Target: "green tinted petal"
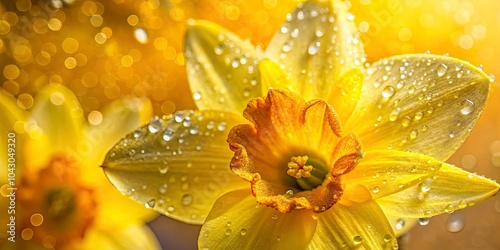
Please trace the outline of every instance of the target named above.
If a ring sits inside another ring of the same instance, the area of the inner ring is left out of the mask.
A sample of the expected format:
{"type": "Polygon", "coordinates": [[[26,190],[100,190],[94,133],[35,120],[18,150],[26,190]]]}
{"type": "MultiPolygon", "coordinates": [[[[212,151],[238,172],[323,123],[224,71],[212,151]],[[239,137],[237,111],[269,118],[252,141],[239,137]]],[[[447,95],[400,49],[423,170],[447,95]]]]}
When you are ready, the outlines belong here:
{"type": "Polygon", "coordinates": [[[411,218],[421,218],[428,217],[464,208],[486,199],[494,195],[499,191],[500,185],[496,182],[469,172],[448,164],[443,164],[439,171],[432,177],[425,180],[416,186],[383,198],[376,200],[387,215],[411,218]]]}
{"type": "Polygon", "coordinates": [[[283,214],[272,208],[257,204],[249,189],[230,192],[226,194],[217,200],[214,206],[201,230],[198,242],[199,249],[305,249],[310,240],[313,236],[316,226],[316,221],[308,210],[295,210],[291,213],[283,214]]]}
{"type": "Polygon", "coordinates": [[[50,139],[50,147],[52,151],[60,150],[76,152],[77,146],[82,138],[85,121],[80,104],[76,97],[72,91],[63,86],[56,87],[48,85],[39,91],[35,98],[32,112],[30,118],[31,121],[35,122],[38,127],[42,129],[44,133],[50,139]]]}
{"type": "MultiPolygon", "coordinates": [[[[307,100],[318,98],[327,100],[333,91],[337,91],[341,84],[340,77],[347,71],[353,68],[363,69],[364,54],[363,45],[359,39],[359,35],[350,14],[348,14],[346,3],[341,1],[309,1],[298,6],[291,14],[287,15],[287,20],[274,37],[266,50],[265,56],[278,64],[285,71],[291,83],[290,89],[298,92],[307,100]]],[[[341,94],[338,98],[344,98],[341,94]]]]}
{"type": "Polygon", "coordinates": [[[356,203],[351,206],[345,206],[340,204],[336,204],[331,208],[319,216],[316,232],[307,249],[392,249],[397,246],[397,241],[392,229],[384,214],[375,201],[368,201],[363,203],[356,203]]]}
{"type": "Polygon", "coordinates": [[[349,173],[341,176],[346,186],[344,195],[346,199],[355,199],[359,194],[354,191],[349,191],[352,187],[356,188],[358,184],[369,190],[372,199],[383,197],[402,190],[419,183],[426,178],[429,177],[439,169],[442,163],[428,156],[420,154],[400,151],[388,150],[382,150],[378,151],[367,151],[364,156],[359,162],[355,169],[349,173]]]}
{"type": "Polygon", "coordinates": [[[186,66],[190,88],[197,106],[200,109],[207,109],[228,110],[241,113],[250,99],[261,96],[260,78],[257,65],[259,57],[259,53],[251,43],[245,40],[240,39],[229,31],[213,23],[206,21],[192,21],[186,32],[185,43],[186,66]]]}
{"type": "Polygon", "coordinates": [[[367,71],[362,94],[356,108],[344,128],[348,131],[355,131],[360,137],[367,150],[382,149],[391,149],[416,152],[432,156],[439,160],[445,160],[461,145],[478,119],[484,108],[488,93],[490,80],[487,75],[469,63],[449,57],[421,54],[393,57],[384,59],[373,64],[367,71]]]}
{"type": "Polygon", "coordinates": [[[230,112],[208,111],[189,111],[179,112],[163,119],[153,118],[148,125],[140,128],[128,135],[117,144],[108,154],[103,165],[104,170],[110,181],[123,193],[135,200],[168,216],[188,223],[199,224],[203,223],[215,200],[221,195],[236,188],[249,187],[250,184],[242,180],[235,174],[230,171],[229,164],[233,154],[229,149],[226,140],[229,129],[237,123],[244,123],[243,117],[230,112]]]}

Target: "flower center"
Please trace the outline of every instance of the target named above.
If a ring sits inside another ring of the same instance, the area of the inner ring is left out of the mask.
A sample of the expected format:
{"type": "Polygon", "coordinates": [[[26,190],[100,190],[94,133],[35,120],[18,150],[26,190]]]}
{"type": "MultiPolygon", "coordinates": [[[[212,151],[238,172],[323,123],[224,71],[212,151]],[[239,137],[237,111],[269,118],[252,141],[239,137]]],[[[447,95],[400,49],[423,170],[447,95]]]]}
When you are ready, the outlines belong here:
{"type": "Polygon", "coordinates": [[[36,245],[48,248],[74,248],[71,246],[83,238],[89,226],[93,223],[95,215],[96,203],[93,190],[85,185],[80,178],[77,166],[73,160],[68,157],[59,155],[53,157],[47,166],[43,168],[37,173],[23,172],[18,190],[19,190],[19,218],[20,224],[18,228],[19,234],[23,240],[22,244],[36,245]]]}
{"type": "Polygon", "coordinates": [[[297,156],[291,157],[290,161],[287,165],[288,167],[287,174],[290,176],[295,178],[295,180],[302,190],[311,190],[322,184],[326,177],[329,171],[325,163],[315,158],[310,158],[306,155],[302,156],[297,156]]]}

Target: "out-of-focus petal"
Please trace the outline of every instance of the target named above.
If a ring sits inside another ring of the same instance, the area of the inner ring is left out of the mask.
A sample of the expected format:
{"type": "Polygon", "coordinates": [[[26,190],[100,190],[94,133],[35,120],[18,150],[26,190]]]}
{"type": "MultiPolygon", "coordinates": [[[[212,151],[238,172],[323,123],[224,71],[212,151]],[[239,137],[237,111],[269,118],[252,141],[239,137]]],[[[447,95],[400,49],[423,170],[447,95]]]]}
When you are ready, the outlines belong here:
{"type": "Polygon", "coordinates": [[[345,206],[337,204],[327,211],[320,214],[316,231],[314,236],[309,244],[308,249],[323,249],[327,246],[332,249],[392,249],[397,246],[396,238],[391,227],[382,211],[375,201],[370,201],[362,203],[356,203],[351,206],[345,206]]]}
{"type": "Polygon", "coordinates": [[[286,74],[284,72],[279,66],[279,65],[269,59],[265,58],[260,61],[258,66],[260,71],[261,81],[262,95],[265,96],[267,95],[269,89],[288,89],[298,93],[298,90],[294,89],[294,85],[290,84],[286,74]]]}
{"type": "Polygon", "coordinates": [[[191,21],[190,26],[186,31],[185,44],[186,66],[190,88],[197,106],[200,109],[207,109],[228,110],[240,113],[244,108],[247,102],[252,98],[261,96],[261,90],[258,66],[259,53],[249,41],[245,41],[223,28],[214,23],[206,21],[191,21]]]}
{"type": "MultiPolygon", "coordinates": [[[[358,39],[359,35],[354,24],[347,11],[346,3],[339,1],[309,1],[298,6],[291,14],[287,15],[287,20],[274,37],[266,50],[265,56],[278,64],[284,70],[291,82],[290,90],[298,91],[306,100],[319,98],[326,100],[333,91],[337,91],[342,83],[340,79],[343,74],[353,68],[363,69],[364,53],[362,42],[358,39]]],[[[341,94],[338,98],[345,98],[341,94]]],[[[352,98],[347,95],[347,99],[352,98]]]]}
{"type": "Polygon", "coordinates": [[[416,152],[432,156],[439,160],[445,160],[460,146],[476,122],[484,107],[488,93],[490,80],[486,74],[467,62],[448,57],[422,54],[387,58],[377,62],[367,70],[367,76],[364,81],[363,91],[357,106],[344,128],[349,131],[355,131],[360,137],[367,151],[375,149],[391,149],[416,152]]]}
{"type": "Polygon", "coordinates": [[[243,117],[230,112],[205,110],[207,111],[189,111],[179,112],[163,119],[154,117],[148,125],[138,129],[125,137],[109,152],[103,164],[104,171],[111,182],[123,193],[146,206],[173,218],[189,223],[200,224],[204,221],[213,204],[218,197],[226,192],[244,187],[249,187],[249,184],[230,171],[229,164],[232,154],[227,145],[226,140],[229,128],[238,123],[244,123],[243,117]]]}
{"type": "Polygon", "coordinates": [[[477,175],[448,164],[443,164],[437,173],[432,177],[425,180],[417,186],[405,190],[377,200],[377,201],[387,215],[411,218],[422,218],[429,217],[443,213],[465,208],[494,195],[499,191],[500,185],[492,180],[477,175]]]}
{"type": "Polygon", "coordinates": [[[305,249],[310,240],[313,236],[316,226],[316,221],[311,215],[311,213],[305,210],[294,210],[292,213],[282,214],[271,208],[257,204],[249,190],[238,190],[226,194],[217,200],[207,219],[201,230],[198,242],[198,248],[204,249],[305,249]]]}
{"type": "MultiPolygon", "coordinates": [[[[76,156],[79,144],[82,138],[85,121],[81,107],[75,95],[70,90],[63,86],[55,87],[47,84],[35,97],[33,109],[30,117],[25,127],[28,133],[31,137],[29,141],[29,150],[37,149],[37,157],[29,157],[32,158],[44,158],[43,155],[60,151],[70,155],[76,156]]],[[[40,163],[35,161],[34,166],[40,163]]]]}
{"type": "Polygon", "coordinates": [[[359,160],[358,165],[349,173],[341,177],[346,185],[344,195],[347,200],[354,199],[359,199],[359,195],[357,191],[359,189],[358,185],[361,185],[370,192],[371,199],[375,199],[389,195],[419,183],[424,179],[429,177],[439,169],[442,163],[428,156],[420,154],[400,151],[388,150],[383,150],[379,151],[370,151],[366,152],[363,158],[359,160]]]}
{"type": "Polygon", "coordinates": [[[129,225],[125,227],[113,227],[109,226],[104,228],[98,227],[94,227],[87,232],[83,241],[78,245],[77,249],[107,249],[134,250],[138,249],[151,250],[159,250],[161,247],[157,239],[151,230],[146,225],[133,223],[129,221],[129,225]]]}
{"type": "Polygon", "coordinates": [[[110,150],[117,142],[132,130],[147,123],[152,116],[152,106],[150,100],[143,98],[125,98],[114,101],[105,107],[101,113],[96,113],[96,122],[89,118],[89,125],[85,131],[86,140],[83,140],[78,147],[79,153],[87,160],[82,162],[82,174],[85,179],[91,182],[95,180],[95,176],[101,176],[105,179],[101,169],[95,167],[103,162],[106,152],[110,150]]]}
{"type": "Polygon", "coordinates": [[[0,155],[0,166],[5,170],[0,172],[0,186],[4,184],[7,181],[9,157],[9,148],[12,148],[10,153],[11,156],[15,156],[16,165],[23,165],[24,160],[22,147],[23,143],[24,123],[27,116],[26,112],[20,109],[17,104],[15,99],[7,95],[0,91],[0,120],[2,124],[0,127],[0,152],[5,152],[0,155]]]}

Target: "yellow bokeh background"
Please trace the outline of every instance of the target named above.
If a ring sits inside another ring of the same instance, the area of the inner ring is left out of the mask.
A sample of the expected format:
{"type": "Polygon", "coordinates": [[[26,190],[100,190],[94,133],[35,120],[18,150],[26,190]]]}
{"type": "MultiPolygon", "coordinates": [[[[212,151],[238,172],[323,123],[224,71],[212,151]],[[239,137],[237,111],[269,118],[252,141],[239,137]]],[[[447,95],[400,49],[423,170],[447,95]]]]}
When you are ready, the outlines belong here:
{"type": "MultiPolygon", "coordinates": [[[[264,48],[298,1],[272,0],[243,1],[239,0],[141,0],[14,0],[0,2],[0,84],[2,90],[16,97],[20,108],[29,109],[33,106],[33,98],[41,87],[48,84],[69,86],[79,99],[89,120],[105,105],[115,99],[129,95],[148,97],[152,101],[155,115],[168,114],[178,110],[195,108],[185,77],[182,35],[189,19],[209,19],[264,48]]],[[[497,40],[500,36],[500,1],[482,0],[471,1],[463,0],[351,0],[351,9],[365,45],[368,63],[381,58],[398,54],[430,52],[436,54],[448,54],[482,66],[486,73],[500,76],[500,46],[497,40]]],[[[416,227],[401,239],[402,246],[411,249],[499,249],[500,221],[500,197],[494,197],[487,201],[461,211],[432,218],[429,225],[416,227]]],[[[500,117],[496,111],[499,107],[498,83],[494,81],[485,113],[463,147],[448,161],[469,170],[500,181],[500,117]]],[[[163,220],[153,225],[156,230],[165,231],[172,222],[163,220]]],[[[188,227],[184,232],[193,234],[190,239],[196,239],[196,228],[188,227]]],[[[168,236],[162,236],[164,241],[169,241],[168,236]]],[[[183,226],[175,224],[176,229],[183,226]]]]}

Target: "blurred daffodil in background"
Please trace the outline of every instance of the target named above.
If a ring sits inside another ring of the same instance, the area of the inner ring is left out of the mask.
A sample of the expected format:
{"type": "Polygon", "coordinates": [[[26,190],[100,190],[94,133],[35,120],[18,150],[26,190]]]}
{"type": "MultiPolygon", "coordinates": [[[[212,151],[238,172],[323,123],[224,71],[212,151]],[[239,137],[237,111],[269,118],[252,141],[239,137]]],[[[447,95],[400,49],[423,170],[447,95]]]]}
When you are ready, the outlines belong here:
{"type": "MultiPolygon", "coordinates": [[[[182,47],[182,38],[189,18],[203,18],[220,24],[241,37],[247,38],[264,49],[289,12],[295,7],[297,1],[266,0],[249,2],[228,0],[202,1],[168,1],[156,0],[140,1],[118,0],[112,1],[90,0],[83,1],[51,0],[30,1],[17,0],[0,2],[0,80],[3,89],[15,97],[13,104],[23,110],[32,109],[37,91],[47,84],[64,85],[73,90],[82,105],[83,113],[89,118],[115,99],[131,94],[147,97],[152,101],[154,113],[160,115],[194,107],[186,81],[182,47]]],[[[468,60],[475,65],[483,64],[486,71],[499,76],[500,70],[495,60],[500,54],[497,38],[500,34],[498,22],[500,2],[456,0],[384,1],[354,0],[349,2],[355,23],[360,32],[360,40],[364,42],[368,63],[396,54],[430,51],[437,54],[447,54],[468,60]]],[[[496,225],[500,222],[500,200],[498,196],[467,209],[426,220],[420,221],[423,226],[414,228],[409,237],[403,237],[410,249],[451,247],[499,247],[496,237],[500,231],[496,225]]],[[[498,84],[494,81],[484,113],[470,136],[449,162],[468,170],[499,180],[500,152],[500,120],[496,114],[498,93],[498,84]]],[[[193,99],[199,98],[199,93],[192,92],[193,99]]],[[[164,229],[156,223],[155,228],[164,229]]]]}
{"type": "MultiPolygon", "coordinates": [[[[84,119],[83,111],[75,95],[65,87],[48,85],[41,89],[35,98],[33,107],[29,113],[19,108],[15,98],[0,92],[0,116],[3,122],[1,140],[14,137],[16,174],[13,178],[4,171],[1,176],[2,208],[9,207],[9,188],[15,187],[15,214],[9,214],[15,217],[15,244],[7,239],[12,236],[6,230],[1,233],[0,249],[159,249],[159,245],[154,235],[144,223],[154,218],[154,213],[124,197],[112,187],[97,166],[101,163],[107,150],[119,139],[131,129],[145,122],[152,112],[151,104],[147,99],[137,98],[116,99],[100,112],[91,112],[88,122],[84,119]]],[[[2,216],[2,224],[7,225],[9,216],[2,216]]],[[[6,159],[2,158],[2,164],[7,170],[6,159]]],[[[2,149],[6,150],[7,144],[2,144],[2,149]]]]}
{"type": "Polygon", "coordinates": [[[192,21],[186,36],[186,64],[190,86],[199,111],[180,111],[164,118],[154,117],[149,124],[136,130],[118,143],[108,154],[103,166],[111,182],[122,192],[136,200],[168,216],[188,223],[203,224],[198,241],[199,248],[284,248],[316,249],[326,245],[332,247],[397,248],[396,236],[405,231],[405,218],[425,220],[436,215],[465,208],[496,194],[499,188],[498,183],[443,162],[461,145],[478,119],[485,105],[491,80],[489,76],[467,62],[445,56],[422,54],[385,58],[365,68],[364,48],[346,3],[339,1],[308,1],[286,16],[286,20],[270,43],[265,52],[221,27],[206,21],[192,21]],[[387,220],[397,218],[393,224],[387,220]]]}

